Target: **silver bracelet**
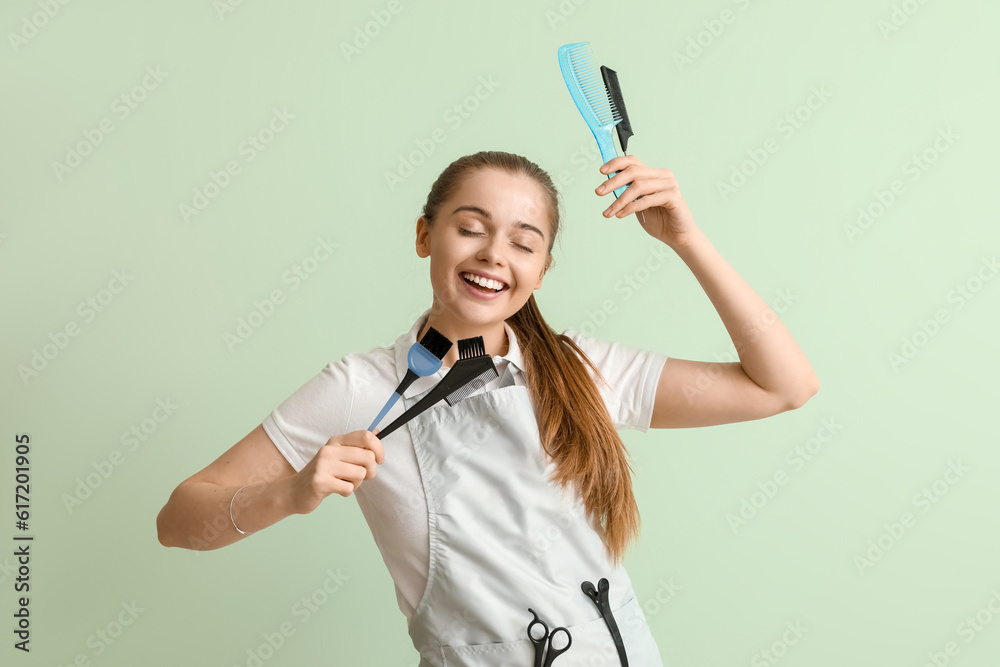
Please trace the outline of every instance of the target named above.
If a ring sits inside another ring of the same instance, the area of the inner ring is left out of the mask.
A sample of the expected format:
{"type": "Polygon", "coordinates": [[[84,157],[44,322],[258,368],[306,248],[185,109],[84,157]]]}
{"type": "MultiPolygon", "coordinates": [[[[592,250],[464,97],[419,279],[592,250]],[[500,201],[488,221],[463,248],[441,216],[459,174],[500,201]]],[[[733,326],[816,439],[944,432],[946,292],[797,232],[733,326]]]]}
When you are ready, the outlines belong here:
{"type": "Polygon", "coordinates": [[[236,525],[232,515],[232,506],[236,496],[246,486],[242,486],[236,492],[231,500],[229,514],[230,512],[230,517],[234,527],[239,533],[244,535],[248,533],[239,529],[236,525]]]}

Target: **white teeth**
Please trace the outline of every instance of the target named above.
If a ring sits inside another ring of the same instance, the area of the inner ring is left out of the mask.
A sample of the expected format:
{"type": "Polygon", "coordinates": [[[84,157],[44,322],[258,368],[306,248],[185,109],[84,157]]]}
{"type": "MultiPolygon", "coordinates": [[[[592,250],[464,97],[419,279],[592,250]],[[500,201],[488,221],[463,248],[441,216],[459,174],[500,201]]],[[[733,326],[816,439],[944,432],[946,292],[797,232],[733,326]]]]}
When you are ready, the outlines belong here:
{"type": "Polygon", "coordinates": [[[471,273],[462,273],[463,277],[484,287],[497,291],[503,288],[505,284],[501,282],[490,279],[487,279],[471,273]]]}

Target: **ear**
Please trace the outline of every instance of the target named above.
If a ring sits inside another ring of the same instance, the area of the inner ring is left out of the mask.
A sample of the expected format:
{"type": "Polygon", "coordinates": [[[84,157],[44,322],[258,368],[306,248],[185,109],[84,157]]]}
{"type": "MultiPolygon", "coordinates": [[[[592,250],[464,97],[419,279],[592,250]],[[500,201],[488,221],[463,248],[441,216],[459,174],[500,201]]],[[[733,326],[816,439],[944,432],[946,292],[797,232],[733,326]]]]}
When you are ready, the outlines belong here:
{"type": "Polygon", "coordinates": [[[546,262],[545,266],[540,274],[534,289],[538,289],[542,287],[544,277],[548,269],[550,269],[553,263],[551,255],[549,255],[546,262]]]}
{"type": "Polygon", "coordinates": [[[422,258],[428,257],[430,253],[429,248],[429,225],[424,216],[420,216],[417,221],[416,232],[416,240],[415,245],[418,256],[422,258]]]}

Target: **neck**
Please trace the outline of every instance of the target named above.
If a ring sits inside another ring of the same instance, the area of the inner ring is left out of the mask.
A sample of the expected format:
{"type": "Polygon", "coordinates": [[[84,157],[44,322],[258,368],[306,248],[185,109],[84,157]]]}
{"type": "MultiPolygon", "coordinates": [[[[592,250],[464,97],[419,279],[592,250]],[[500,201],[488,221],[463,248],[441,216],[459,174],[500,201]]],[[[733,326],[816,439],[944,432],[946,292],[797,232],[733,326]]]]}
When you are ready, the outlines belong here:
{"type": "Polygon", "coordinates": [[[441,318],[432,311],[429,315],[427,321],[417,336],[418,342],[431,326],[452,341],[453,345],[442,360],[442,366],[451,368],[459,359],[459,351],[458,340],[482,336],[486,352],[492,357],[505,355],[509,350],[509,343],[503,321],[483,325],[474,323],[458,322],[441,318]]]}

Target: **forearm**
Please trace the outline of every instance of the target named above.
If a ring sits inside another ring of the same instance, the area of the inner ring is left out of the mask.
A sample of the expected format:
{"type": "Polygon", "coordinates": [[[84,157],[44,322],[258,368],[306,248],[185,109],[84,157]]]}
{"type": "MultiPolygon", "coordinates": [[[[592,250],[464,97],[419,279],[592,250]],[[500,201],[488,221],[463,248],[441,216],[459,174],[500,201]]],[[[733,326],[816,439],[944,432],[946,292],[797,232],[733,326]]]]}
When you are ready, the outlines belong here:
{"type": "Polygon", "coordinates": [[[697,279],[721,318],[734,344],[744,371],[757,385],[772,393],[787,397],[790,402],[802,402],[817,391],[819,382],[805,355],[775,313],[722,257],[701,230],[695,232],[691,241],[675,250],[697,279]]]}
{"type": "Polygon", "coordinates": [[[233,499],[240,486],[226,487],[207,482],[191,482],[182,484],[176,488],[157,517],[157,528],[161,544],[201,551],[213,550],[232,544],[293,514],[287,502],[286,477],[267,482],[248,485],[233,499]],[[234,526],[234,520],[236,525],[247,534],[241,534],[234,526]]]}

